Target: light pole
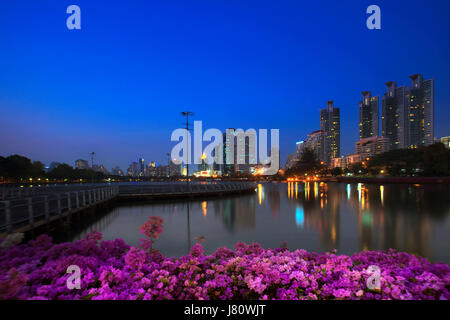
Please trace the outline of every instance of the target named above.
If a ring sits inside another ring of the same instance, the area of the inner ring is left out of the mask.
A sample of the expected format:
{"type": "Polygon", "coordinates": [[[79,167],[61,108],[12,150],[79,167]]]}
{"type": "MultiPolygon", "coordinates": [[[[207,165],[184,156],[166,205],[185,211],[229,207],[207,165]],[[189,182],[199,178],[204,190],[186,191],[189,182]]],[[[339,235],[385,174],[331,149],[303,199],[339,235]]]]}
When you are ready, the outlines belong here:
{"type": "Polygon", "coordinates": [[[168,161],[167,174],[167,176],[170,180],[170,165],[171,161],[170,157],[170,153],[167,153],[168,161]]]}
{"type": "Polygon", "coordinates": [[[188,111],[184,111],[180,113],[184,116],[186,116],[186,139],[187,147],[186,162],[187,170],[186,177],[188,189],[189,189],[189,154],[189,133],[189,116],[193,116],[195,114],[192,112],[188,111]]]}
{"type": "MultiPolygon", "coordinates": [[[[186,173],[187,187],[189,193],[189,160],[190,156],[189,151],[189,122],[189,116],[193,116],[194,114],[195,113],[189,111],[185,111],[180,113],[183,114],[181,115],[186,116],[186,141],[187,145],[186,154],[187,158],[186,156],[187,175],[186,173]]],[[[190,250],[190,246],[191,242],[190,237],[190,223],[189,200],[187,203],[187,219],[188,247],[188,253],[190,250]]]]}
{"type": "Polygon", "coordinates": [[[94,181],[94,160],[95,152],[91,152],[90,154],[91,158],[91,162],[92,176],[91,182],[93,185],[94,181]]]}

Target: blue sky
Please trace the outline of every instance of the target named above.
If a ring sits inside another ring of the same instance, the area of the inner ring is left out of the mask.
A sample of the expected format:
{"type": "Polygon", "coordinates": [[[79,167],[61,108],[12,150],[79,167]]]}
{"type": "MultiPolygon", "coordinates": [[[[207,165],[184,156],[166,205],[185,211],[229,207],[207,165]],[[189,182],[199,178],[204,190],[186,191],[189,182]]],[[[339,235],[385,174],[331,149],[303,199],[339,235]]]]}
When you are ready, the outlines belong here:
{"type": "Polygon", "coordinates": [[[358,104],[363,90],[371,90],[373,95],[382,95],[385,91],[384,82],[394,80],[400,85],[410,85],[409,74],[418,73],[435,80],[435,137],[450,135],[450,44],[449,1],[367,1],[363,0],[323,1],[259,1],[235,0],[175,1],[169,0],[131,1],[29,1],[18,0],[0,2],[0,155],[19,154],[48,163],[53,160],[73,164],[78,157],[88,159],[88,153],[96,151],[96,161],[110,168],[118,164],[125,170],[129,163],[142,156],[147,161],[167,162],[166,154],[175,143],[170,143],[170,133],[184,122],[179,112],[187,109],[195,112],[195,119],[203,121],[204,128],[280,128],[282,164],[295,147],[295,142],[319,127],[319,110],[331,99],[341,110],[341,153],[353,153],[358,131],[358,104]],[[367,30],[365,9],[373,3],[381,7],[382,30],[367,30]],[[71,3],[81,7],[81,30],[68,30],[66,26],[66,9],[71,3]]]}

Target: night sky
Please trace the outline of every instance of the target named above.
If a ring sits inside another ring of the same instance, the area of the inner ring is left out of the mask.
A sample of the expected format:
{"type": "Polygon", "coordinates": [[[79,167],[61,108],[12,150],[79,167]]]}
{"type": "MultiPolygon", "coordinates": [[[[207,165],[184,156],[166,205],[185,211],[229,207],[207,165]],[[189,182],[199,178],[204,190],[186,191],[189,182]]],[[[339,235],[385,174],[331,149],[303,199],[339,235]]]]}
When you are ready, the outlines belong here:
{"type": "Polygon", "coordinates": [[[304,139],[308,133],[319,128],[319,109],[325,107],[328,100],[335,100],[335,106],[341,108],[341,154],[353,153],[358,134],[358,104],[364,89],[381,96],[385,91],[384,82],[394,80],[399,85],[410,85],[409,75],[416,73],[435,79],[435,137],[450,135],[450,1],[386,1],[374,0],[312,1],[187,0],[123,1],[63,0],[33,1],[0,1],[0,155],[20,154],[47,164],[52,161],[66,162],[72,166],[77,158],[89,159],[89,152],[96,151],[96,163],[102,163],[108,168],[118,165],[124,170],[139,157],[152,161],[167,163],[167,154],[175,143],[170,142],[171,131],[183,125],[182,110],[195,111],[194,119],[203,121],[204,128],[279,128],[283,166],[288,154],[294,151],[296,141],[304,139]],[[366,25],[366,7],[375,3],[381,8],[382,30],[367,30],[366,25]],[[81,7],[81,30],[68,30],[66,26],[66,8],[73,3],[81,7]]]}

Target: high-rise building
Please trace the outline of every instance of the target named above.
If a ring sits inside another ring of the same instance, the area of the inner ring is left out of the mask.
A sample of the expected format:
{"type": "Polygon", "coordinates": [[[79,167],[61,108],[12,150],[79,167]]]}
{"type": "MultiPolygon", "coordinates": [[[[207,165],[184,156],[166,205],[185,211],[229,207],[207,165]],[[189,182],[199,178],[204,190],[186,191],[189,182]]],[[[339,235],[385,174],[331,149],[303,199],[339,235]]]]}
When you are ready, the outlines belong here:
{"type": "Polygon", "coordinates": [[[305,146],[305,141],[301,140],[296,142],[296,151],[295,151],[297,155],[301,155],[302,152],[305,146]]]}
{"type": "Polygon", "coordinates": [[[312,132],[308,135],[306,140],[304,144],[306,145],[302,147],[302,151],[304,147],[306,147],[312,150],[316,156],[316,157],[319,161],[324,162],[325,160],[325,140],[326,134],[325,132],[321,130],[317,130],[312,132]]]}
{"type": "Polygon", "coordinates": [[[434,140],[434,79],[424,80],[422,74],[415,74],[410,77],[412,84],[407,91],[407,122],[408,126],[407,133],[407,148],[416,148],[433,144],[434,140]]]}
{"type": "Polygon", "coordinates": [[[237,149],[236,136],[236,132],[234,128],[229,128],[231,129],[227,129],[225,133],[223,133],[223,145],[224,151],[223,164],[223,168],[222,173],[228,175],[235,174],[238,168],[237,165],[237,149]]]}
{"type": "Polygon", "coordinates": [[[144,170],[146,176],[151,176],[149,177],[156,176],[157,176],[157,171],[156,166],[157,168],[156,162],[152,161],[146,166],[145,171],[144,170]]]}
{"type": "Polygon", "coordinates": [[[139,166],[137,162],[132,162],[129,167],[127,171],[128,176],[135,177],[139,176],[139,166]]]}
{"type": "Polygon", "coordinates": [[[358,140],[355,145],[355,154],[361,155],[362,159],[372,158],[374,156],[388,151],[389,146],[389,142],[388,138],[375,136],[358,140]]]}
{"type": "Polygon", "coordinates": [[[241,173],[251,173],[253,167],[257,164],[256,153],[255,151],[257,139],[256,136],[256,132],[251,131],[246,133],[242,131],[241,134],[237,133],[236,136],[235,142],[237,145],[236,150],[237,154],[234,156],[237,160],[237,171],[241,173]]]}
{"type": "Polygon", "coordinates": [[[101,164],[99,165],[95,164],[92,166],[92,170],[96,172],[100,172],[104,174],[109,174],[109,173],[105,167],[103,167],[105,166],[101,164]]]}
{"type": "Polygon", "coordinates": [[[206,171],[210,168],[209,167],[207,163],[207,157],[205,153],[203,153],[199,160],[200,160],[201,163],[198,166],[198,170],[201,171],[206,171]]]}
{"type": "Polygon", "coordinates": [[[124,174],[120,167],[118,166],[117,166],[113,168],[111,172],[113,174],[111,175],[119,176],[123,176],[124,174]]]}
{"type": "Polygon", "coordinates": [[[105,168],[103,164],[100,164],[98,168],[98,171],[103,173],[104,174],[109,174],[108,170],[105,168]]]}
{"type": "Polygon", "coordinates": [[[334,101],[328,101],[326,109],[320,109],[320,130],[324,132],[324,154],[323,159],[326,164],[330,164],[332,158],[336,158],[340,156],[340,109],[334,107],[334,101]]]}
{"type": "Polygon", "coordinates": [[[351,154],[345,156],[345,162],[346,168],[350,168],[354,165],[362,162],[363,160],[362,156],[359,154],[351,154]]]}
{"type": "Polygon", "coordinates": [[[228,128],[225,133],[222,134],[222,146],[218,146],[216,150],[214,150],[214,163],[213,170],[224,175],[230,175],[238,173],[251,173],[254,169],[257,163],[256,152],[256,132],[246,132],[238,130],[234,128],[228,128]],[[220,164],[220,156],[215,152],[221,149],[222,147],[222,164],[220,164]]]}
{"type": "Polygon", "coordinates": [[[381,135],[388,139],[388,148],[389,150],[406,148],[406,88],[403,86],[398,88],[394,81],[386,82],[387,91],[382,98],[382,128],[381,135]]]}
{"type": "Polygon", "coordinates": [[[89,169],[89,164],[87,160],[79,159],[75,161],[75,168],[77,169],[84,170],[89,169]]]}
{"type": "Polygon", "coordinates": [[[296,164],[299,159],[296,153],[291,153],[293,154],[289,154],[287,157],[285,168],[285,169],[289,169],[295,167],[296,164]]]}
{"type": "Polygon", "coordinates": [[[180,176],[182,172],[182,163],[178,164],[173,163],[178,159],[174,159],[169,162],[169,175],[172,177],[180,176]]]}
{"type": "Polygon", "coordinates": [[[167,177],[168,175],[168,166],[158,165],[154,168],[156,168],[156,177],[161,177],[159,178],[167,177]]]}
{"type": "Polygon", "coordinates": [[[382,101],[382,136],[388,138],[389,142],[389,149],[418,148],[418,147],[433,144],[434,140],[434,79],[424,80],[421,74],[410,75],[412,83],[410,87],[397,87],[395,82],[391,81],[386,83],[387,91],[384,95],[382,101]]]}
{"type": "Polygon", "coordinates": [[[288,155],[286,163],[286,169],[288,169],[294,167],[300,159],[303,151],[306,146],[306,142],[302,140],[296,142],[296,148],[294,153],[288,155]]]}
{"type": "Polygon", "coordinates": [[[341,156],[337,158],[333,158],[331,161],[330,167],[333,168],[346,168],[347,166],[346,162],[346,158],[345,156],[341,156]]]}
{"type": "Polygon", "coordinates": [[[139,158],[139,167],[138,176],[145,176],[146,174],[146,170],[145,165],[144,158],[139,158]]]}
{"type": "Polygon", "coordinates": [[[363,139],[378,136],[379,132],[379,96],[372,97],[370,90],[362,92],[363,98],[359,105],[359,140],[363,139]]]}
{"type": "Polygon", "coordinates": [[[147,167],[146,171],[146,175],[150,177],[154,177],[157,176],[157,167],[155,162],[150,162],[147,167]]]}

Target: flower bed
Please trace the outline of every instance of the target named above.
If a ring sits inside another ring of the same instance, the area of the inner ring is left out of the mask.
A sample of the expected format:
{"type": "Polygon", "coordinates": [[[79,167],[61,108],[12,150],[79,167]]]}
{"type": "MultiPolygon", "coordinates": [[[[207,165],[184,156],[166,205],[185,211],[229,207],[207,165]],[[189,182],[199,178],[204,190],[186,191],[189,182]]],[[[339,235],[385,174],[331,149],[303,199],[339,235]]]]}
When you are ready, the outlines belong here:
{"type": "Polygon", "coordinates": [[[100,241],[101,233],[91,233],[85,239],[70,243],[54,244],[49,236],[43,235],[27,244],[13,246],[0,253],[0,299],[7,299],[449,299],[450,267],[445,264],[432,264],[424,258],[392,250],[385,252],[361,252],[350,257],[331,253],[318,254],[300,250],[290,251],[284,248],[274,249],[263,249],[258,244],[246,245],[238,242],[234,251],[226,248],[221,248],[211,255],[205,257],[201,244],[196,244],[188,255],[178,258],[165,258],[153,249],[147,251],[127,245],[123,240],[100,241]],[[378,265],[381,271],[380,290],[369,290],[365,283],[370,275],[366,270],[369,265],[378,265]],[[78,265],[81,270],[81,289],[69,289],[66,283],[69,276],[66,272],[69,265],[78,265]]]}
{"type": "Polygon", "coordinates": [[[121,239],[110,241],[101,241],[102,235],[98,232],[92,232],[82,240],[57,244],[47,235],[42,235],[26,244],[14,245],[23,238],[19,235],[13,235],[1,243],[0,260],[0,299],[142,299],[146,300],[163,299],[401,299],[450,299],[450,266],[441,263],[433,264],[424,258],[392,250],[386,251],[365,251],[352,256],[338,255],[333,252],[318,254],[300,250],[290,251],[284,247],[276,249],[264,249],[258,244],[247,245],[239,242],[234,249],[220,248],[211,255],[205,255],[200,243],[195,244],[188,255],[177,258],[166,258],[153,248],[154,242],[162,232],[162,218],[152,216],[139,230],[149,239],[142,239],[139,248],[129,246],[121,239]],[[73,266],[80,271],[79,281],[73,279],[73,266]],[[379,272],[374,286],[373,266],[379,272]]]}

